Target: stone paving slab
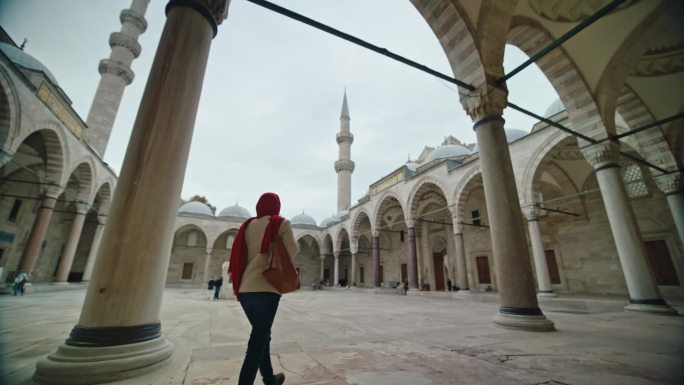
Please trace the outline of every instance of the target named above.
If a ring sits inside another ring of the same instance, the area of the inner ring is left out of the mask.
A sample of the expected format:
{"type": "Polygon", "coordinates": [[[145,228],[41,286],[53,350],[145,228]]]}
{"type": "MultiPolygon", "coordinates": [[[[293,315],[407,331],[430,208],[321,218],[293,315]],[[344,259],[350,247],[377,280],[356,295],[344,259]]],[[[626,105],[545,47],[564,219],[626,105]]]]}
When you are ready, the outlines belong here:
{"type": "MultiPolygon", "coordinates": [[[[289,385],[340,385],[563,384],[581,385],[608,384],[684,384],[684,318],[621,311],[583,314],[547,308],[546,315],[556,323],[557,332],[539,333],[500,329],[490,321],[498,309],[497,303],[418,296],[376,295],[354,290],[303,291],[283,297],[273,330],[272,359],[275,370],[285,372],[289,385]]],[[[236,385],[250,326],[235,300],[209,301],[203,289],[174,288],[166,290],[161,313],[163,334],[175,345],[174,355],[170,363],[157,370],[138,377],[112,383],[119,385],[236,385]]],[[[36,292],[22,297],[0,296],[0,384],[29,385],[38,359],[55,349],[67,336],[77,320],[85,293],[82,289],[57,292],[36,292]]]]}

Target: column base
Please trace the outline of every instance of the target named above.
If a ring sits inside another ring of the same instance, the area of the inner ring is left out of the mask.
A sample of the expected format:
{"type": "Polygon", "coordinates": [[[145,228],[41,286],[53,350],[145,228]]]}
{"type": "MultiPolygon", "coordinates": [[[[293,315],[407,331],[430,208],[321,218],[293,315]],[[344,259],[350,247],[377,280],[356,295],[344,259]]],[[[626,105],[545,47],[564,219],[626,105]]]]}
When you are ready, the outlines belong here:
{"type": "Polygon", "coordinates": [[[628,311],[635,311],[651,313],[665,315],[677,315],[679,314],[677,310],[669,306],[665,301],[661,299],[649,300],[634,300],[630,299],[630,303],[624,309],[628,311]]]}
{"type": "Polygon", "coordinates": [[[555,331],[554,323],[544,316],[539,308],[531,309],[503,308],[504,310],[500,309],[499,313],[493,318],[493,322],[498,326],[510,329],[532,331],[555,331]]]}
{"type": "Polygon", "coordinates": [[[65,384],[82,385],[104,383],[140,375],[158,368],[169,362],[173,352],[173,345],[165,338],[161,337],[153,340],[137,343],[123,345],[102,347],[79,347],[62,344],[57,350],[41,360],[37,363],[33,379],[36,383],[52,385],[65,384]]]}
{"type": "Polygon", "coordinates": [[[64,281],[55,281],[57,282],[52,282],[49,284],[54,285],[58,285],[63,286],[68,285],[71,283],[64,281]]]}
{"type": "Polygon", "coordinates": [[[541,291],[537,293],[537,297],[557,297],[557,294],[552,291],[541,291]]]}

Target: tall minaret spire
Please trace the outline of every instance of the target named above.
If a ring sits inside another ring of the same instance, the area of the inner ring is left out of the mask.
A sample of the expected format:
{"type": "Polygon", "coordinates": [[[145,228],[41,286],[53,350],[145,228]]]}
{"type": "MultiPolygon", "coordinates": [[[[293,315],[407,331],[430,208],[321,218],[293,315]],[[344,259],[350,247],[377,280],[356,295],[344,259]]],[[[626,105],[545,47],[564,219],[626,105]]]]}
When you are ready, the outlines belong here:
{"type": "Polygon", "coordinates": [[[335,170],[338,176],[337,212],[348,209],[351,205],[351,175],[355,168],[355,164],[351,159],[351,146],[354,138],[350,131],[350,119],[346,93],[345,89],[340,120],[340,131],[336,137],[339,148],[339,158],[335,163],[335,170]]]}
{"type": "Polygon", "coordinates": [[[144,16],[150,0],[132,0],[131,8],[122,10],[120,17],[122,25],[121,31],[112,33],[109,39],[111,50],[110,58],[101,60],[98,67],[101,77],[87,120],[88,129],[85,134],[85,139],[95,150],[100,156],[104,156],[114,122],[122,97],[124,88],[134,80],[134,73],[130,67],[133,60],[138,57],[141,51],[141,47],[137,40],[139,35],[147,29],[147,23],[144,16]]]}

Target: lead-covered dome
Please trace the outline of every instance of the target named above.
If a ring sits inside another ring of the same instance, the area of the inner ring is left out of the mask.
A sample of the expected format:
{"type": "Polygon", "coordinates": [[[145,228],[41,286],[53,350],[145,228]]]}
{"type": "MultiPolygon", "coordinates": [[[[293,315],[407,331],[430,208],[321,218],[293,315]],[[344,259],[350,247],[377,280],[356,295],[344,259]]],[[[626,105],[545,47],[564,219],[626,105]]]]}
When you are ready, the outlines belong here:
{"type": "Polygon", "coordinates": [[[425,164],[429,163],[434,160],[439,159],[458,157],[466,156],[471,154],[471,151],[467,148],[461,145],[453,144],[438,146],[432,153],[431,152],[425,160],[425,164]]]}
{"type": "Polygon", "coordinates": [[[183,205],[178,209],[178,214],[183,213],[188,214],[209,216],[214,217],[213,213],[210,207],[203,203],[195,201],[191,201],[183,205]]]}
{"type": "Polygon", "coordinates": [[[318,226],[315,219],[311,216],[304,213],[292,217],[291,222],[294,225],[318,226]]]}
{"type": "Polygon", "coordinates": [[[47,76],[50,81],[56,85],[58,84],[56,79],[46,66],[32,56],[28,54],[24,51],[10,44],[0,42],[0,50],[15,64],[24,68],[31,70],[43,72],[47,76]]]}
{"type": "Polygon", "coordinates": [[[249,211],[245,208],[236,204],[225,208],[219,213],[218,217],[227,217],[248,218],[251,216],[249,211]]]}
{"type": "Polygon", "coordinates": [[[548,118],[553,116],[565,110],[567,110],[566,109],[560,98],[558,98],[548,106],[548,107],[544,113],[543,117],[548,118]]]}

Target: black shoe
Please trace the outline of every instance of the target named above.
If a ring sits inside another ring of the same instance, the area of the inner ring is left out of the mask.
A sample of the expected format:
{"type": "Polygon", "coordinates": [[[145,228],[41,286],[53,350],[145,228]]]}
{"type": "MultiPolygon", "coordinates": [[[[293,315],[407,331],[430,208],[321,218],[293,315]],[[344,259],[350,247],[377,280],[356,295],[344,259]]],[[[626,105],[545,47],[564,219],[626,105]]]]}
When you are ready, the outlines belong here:
{"type": "Polygon", "coordinates": [[[283,373],[279,373],[273,376],[273,385],[280,385],[284,384],[285,379],[285,375],[283,373]]]}

